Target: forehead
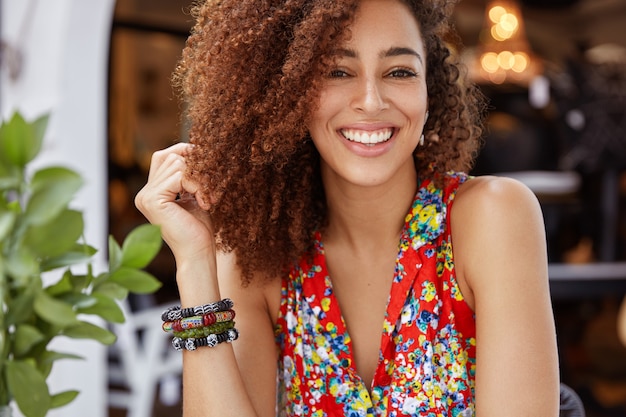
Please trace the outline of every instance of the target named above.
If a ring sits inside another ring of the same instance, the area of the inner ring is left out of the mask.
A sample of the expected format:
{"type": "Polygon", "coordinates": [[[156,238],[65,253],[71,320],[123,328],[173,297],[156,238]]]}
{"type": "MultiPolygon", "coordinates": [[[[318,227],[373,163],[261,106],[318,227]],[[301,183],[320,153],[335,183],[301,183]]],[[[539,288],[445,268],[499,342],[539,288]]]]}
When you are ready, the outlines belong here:
{"type": "Polygon", "coordinates": [[[420,28],[417,20],[407,5],[399,0],[361,0],[358,7],[352,23],[348,26],[348,34],[344,46],[350,46],[366,45],[370,47],[380,46],[388,48],[390,43],[394,46],[406,46],[415,48],[423,53],[423,42],[420,28]]]}

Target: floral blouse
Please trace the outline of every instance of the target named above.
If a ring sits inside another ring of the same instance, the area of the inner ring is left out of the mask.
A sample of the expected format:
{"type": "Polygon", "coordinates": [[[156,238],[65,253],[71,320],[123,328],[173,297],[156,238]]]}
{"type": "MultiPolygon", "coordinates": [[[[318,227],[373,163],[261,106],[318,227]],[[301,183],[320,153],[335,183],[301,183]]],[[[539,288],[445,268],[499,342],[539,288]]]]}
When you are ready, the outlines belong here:
{"type": "Polygon", "coordinates": [[[463,299],[456,281],[452,253],[449,212],[458,186],[468,177],[457,173],[446,175],[443,188],[438,188],[429,179],[421,183],[404,227],[400,242],[394,277],[381,330],[382,336],[378,363],[371,386],[368,390],[354,368],[351,340],[336,299],[325,261],[324,248],[320,234],[316,233],[313,256],[305,256],[283,281],[280,312],[276,327],[276,340],[280,351],[279,360],[278,414],[286,416],[432,416],[469,417],[474,415],[475,347],[475,316],[463,299]]]}

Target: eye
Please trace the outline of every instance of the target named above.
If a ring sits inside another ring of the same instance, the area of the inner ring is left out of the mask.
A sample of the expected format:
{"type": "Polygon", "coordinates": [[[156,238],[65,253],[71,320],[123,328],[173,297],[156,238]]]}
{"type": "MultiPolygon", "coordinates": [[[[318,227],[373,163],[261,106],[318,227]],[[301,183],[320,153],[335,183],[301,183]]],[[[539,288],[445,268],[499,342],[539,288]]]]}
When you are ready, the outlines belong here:
{"type": "Polygon", "coordinates": [[[387,75],[393,78],[409,78],[416,77],[417,73],[416,72],[409,69],[401,68],[400,68],[392,70],[387,75]]]}
{"type": "Polygon", "coordinates": [[[330,71],[328,75],[328,78],[344,78],[349,76],[348,74],[345,70],[339,69],[334,69],[330,71]]]}

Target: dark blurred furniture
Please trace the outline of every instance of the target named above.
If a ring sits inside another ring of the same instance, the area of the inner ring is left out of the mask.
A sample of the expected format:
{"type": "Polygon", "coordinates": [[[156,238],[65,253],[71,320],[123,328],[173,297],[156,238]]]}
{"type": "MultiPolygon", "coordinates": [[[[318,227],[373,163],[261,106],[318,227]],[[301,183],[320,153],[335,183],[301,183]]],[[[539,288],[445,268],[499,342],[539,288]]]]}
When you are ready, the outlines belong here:
{"type": "Polygon", "coordinates": [[[560,384],[560,410],[559,417],[585,417],[585,410],[582,402],[580,398],[576,392],[571,388],[564,384],[560,384]]]}
{"type": "Polygon", "coordinates": [[[597,298],[607,296],[621,296],[626,295],[626,262],[597,262],[599,263],[578,264],[549,263],[549,276],[552,299],[597,298]]]}

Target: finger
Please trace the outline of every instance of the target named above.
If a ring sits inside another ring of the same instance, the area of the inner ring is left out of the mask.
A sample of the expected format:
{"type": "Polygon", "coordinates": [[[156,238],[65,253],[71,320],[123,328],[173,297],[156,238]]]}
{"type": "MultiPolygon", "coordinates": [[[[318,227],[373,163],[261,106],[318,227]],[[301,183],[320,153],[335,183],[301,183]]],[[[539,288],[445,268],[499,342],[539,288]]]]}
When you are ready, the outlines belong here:
{"type": "Polygon", "coordinates": [[[194,198],[200,208],[206,211],[210,209],[210,202],[206,201],[203,195],[200,191],[199,183],[191,179],[186,176],[183,176],[181,182],[182,189],[185,191],[190,198],[194,198]]]}
{"type": "Polygon", "coordinates": [[[145,216],[150,210],[155,213],[159,212],[166,204],[174,202],[178,194],[184,191],[181,183],[186,167],[185,160],[181,155],[174,152],[164,153],[158,157],[159,161],[159,166],[152,169],[148,181],[144,187],[140,190],[135,199],[135,204],[145,216]]]}
{"type": "Polygon", "coordinates": [[[167,160],[170,155],[177,155],[183,157],[187,155],[190,149],[193,145],[186,143],[181,142],[173,145],[167,148],[154,152],[151,159],[150,167],[148,177],[149,179],[153,176],[156,171],[158,171],[167,160]]]}
{"type": "Polygon", "coordinates": [[[173,200],[176,194],[181,193],[185,191],[181,183],[186,167],[186,163],[183,157],[178,154],[173,153],[168,155],[158,168],[153,172],[148,181],[149,186],[157,188],[161,190],[161,192],[170,197],[168,200],[173,200]]]}
{"type": "Polygon", "coordinates": [[[175,201],[180,204],[185,203],[197,203],[198,207],[205,211],[210,208],[210,202],[206,200],[201,192],[201,188],[199,183],[185,175],[186,171],[186,162],[183,156],[177,153],[173,152],[166,155],[165,159],[161,164],[158,170],[155,171],[148,182],[159,188],[160,202],[167,202],[175,201]]]}

